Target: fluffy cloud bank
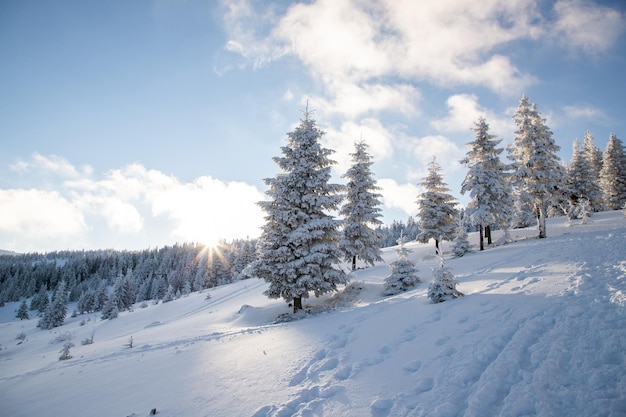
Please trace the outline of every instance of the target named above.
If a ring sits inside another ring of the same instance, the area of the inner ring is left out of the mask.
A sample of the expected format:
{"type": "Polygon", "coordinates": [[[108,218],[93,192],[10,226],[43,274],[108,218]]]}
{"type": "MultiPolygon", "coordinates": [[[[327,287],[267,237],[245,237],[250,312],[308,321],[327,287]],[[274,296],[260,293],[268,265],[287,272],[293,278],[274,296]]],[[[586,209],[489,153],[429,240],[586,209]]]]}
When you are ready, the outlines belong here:
{"type": "Polygon", "coordinates": [[[253,186],[242,182],[227,182],[205,176],[186,183],[156,170],[150,170],[138,163],[107,172],[95,179],[88,169],[79,170],[62,157],[35,154],[27,161],[20,161],[11,167],[17,172],[42,174],[48,180],[38,188],[0,190],[0,248],[21,251],[37,251],[86,248],[110,248],[135,249],[178,242],[194,242],[215,243],[219,239],[255,237],[263,221],[263,214],[255,203],[263,199],[263,194],[253,186]]]}

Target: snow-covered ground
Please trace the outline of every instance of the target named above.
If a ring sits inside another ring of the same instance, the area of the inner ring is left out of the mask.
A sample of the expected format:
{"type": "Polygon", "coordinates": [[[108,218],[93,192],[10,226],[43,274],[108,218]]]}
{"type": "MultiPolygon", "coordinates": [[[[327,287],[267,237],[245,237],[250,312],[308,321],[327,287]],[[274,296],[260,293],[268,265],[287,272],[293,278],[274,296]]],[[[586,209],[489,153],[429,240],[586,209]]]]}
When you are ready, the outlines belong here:
{"type": "MultiPolygon", "coordinates": [[[[22,322],[14,318],[18,303],[11,303],[0,309],[0,416],[31,416],[146,416],[155,407],[159,416],[355,416],[626,416],[626,220],[620,211],[596,214],[591,224],[568,226],[564,219],[552,219],[548,224],[548,239],[537,240],[534,229],[512,231],[515,242],[447,261],[466,297],[433,306],[425,295],[436,262],[433,245],[408,244],[423,280],[415,290],[392,297],[382,297],[382,281],[390,272],[385,264],[357,271],[350,286],[339,294],[306,301],[315,312],[302,320],[276,323],[277,317],[290,309],[282,300],[269,300],[262,294],[267,284],[258,280],[245,280],[211,290],[184,298],[123,313],[116,320],[102,321],[97,314],[66,319],[65,325],[48,332],[36,328],[37,318],[22,322]],[[53,341],[68,331],[74,341],[70,360],[58,361],[63,342],[53,341]],[[84,345],[80,342],[94,333],[94,344],[84,345]],[[22,331],[27,336],[23,343],[15,338],[22,331]],[[126,346],[132,336],[134,347],[126,346]]],[[[383,253],[388,264],[396,258],[392,247],[383,253]]]]}

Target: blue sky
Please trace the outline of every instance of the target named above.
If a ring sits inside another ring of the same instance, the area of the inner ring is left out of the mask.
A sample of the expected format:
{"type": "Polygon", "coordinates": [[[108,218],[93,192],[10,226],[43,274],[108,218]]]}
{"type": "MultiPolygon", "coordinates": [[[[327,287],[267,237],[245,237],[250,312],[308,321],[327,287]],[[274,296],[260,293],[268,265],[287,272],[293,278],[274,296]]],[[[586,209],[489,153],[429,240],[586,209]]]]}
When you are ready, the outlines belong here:
{"type": "Polygon", "coordinates": [[[569,162],[573,140],[590,130],[598,147],[603,151],[611,131],[626,139],[626,6],[620,1],[470,1],[450,0],[436,2],[319,0],[304,2],[163,0],[113,1],[32,1],[2,1],[0,12],[0,249],[22,252],[98,248],[139,249],[189,241],[213,243],[219,238],[258,237],[263,214],[254,203],[264,198],[264,179],[279,173],[273,160],[308,103],[325,134],[323,144],[336,150],[335,181],[347,168],[354,141],[364,138],[375,161],[374,170],[382,190],[384,221],[403,220],[416,212],[415,199],[427,164],[435,154],[443,167],[445,180],[462,205],[468,201],[458,193],[466,170],[458,164],[473,137],[472,124],[482,114],[505,146],[513,139],[512,116],[523,92],[537,105],[562,149],[560,157],[569,162]]]}

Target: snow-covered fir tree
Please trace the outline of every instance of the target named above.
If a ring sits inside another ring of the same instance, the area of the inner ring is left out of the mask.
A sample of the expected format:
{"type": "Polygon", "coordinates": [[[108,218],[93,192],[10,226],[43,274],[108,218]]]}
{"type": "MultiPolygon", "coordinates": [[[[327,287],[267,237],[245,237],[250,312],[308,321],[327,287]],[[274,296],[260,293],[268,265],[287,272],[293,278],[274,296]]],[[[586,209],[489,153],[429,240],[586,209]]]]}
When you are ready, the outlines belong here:
{"type": "Polygon", "coordinates": [[[39,314],[42,314],[46,309],[50,301],[47,291],[47,287],[45,284],[40,286],[39,290],[32,300],[31,299],[30,310],[38,310],[39,314]]]}
{"type": "Polygon", "coordinates": [[[108,320],[112,319],[117,318],[119,314],[119,310],[117,306],[116,296],[113,294],[108,295],[104,304],[102,308],[102,312],[101,316],[102,320],[108,320]]]}
{"type": "Polygon", "coordinates": [[[488,243],[491,243],[491,225],[496,225],[508,232],[513,216],[514,201],[507,171],[509,167],[500,161],[499,155],[504,151],[496,146],[502,141],[496,139],[495,135],[488,134],[489,126],[484,118],[480,117],[474,126],[475,140],[467,145],[472,148],[460,162],[469,168],[462,185],[461,194],[469,192],[471,199],[468,205],[467,210],[471,224],[479,227],[479,249],[484,251],[484,235],[488,236],[488,243]]]}
{"type": "Polygon", "coordinates": [[[375,262],[382,261],[381,252],[381,236],[376,227],[382,225],[380,203],[381,194],[377,193],[378,187],[371,171],[372,159],[367,150],[367,144],[362,141],[355,143],[355,152],[351,154],[353,163],[343,177],[347,179],[345,200],[339,214],[343,217],[343,228],[339,244],[340,248],[344,254],[344,259],[351,263],[353,272],[356,268],[357,259],[364,261],[366,265],[373,266],[375,262]]]}
{"type": "Polygon", "coordinates": [[[177,298],[176,297],[175,294],[174,287],[170,284],[166,293],[162,300],[163,303],[166,303],[172,301],[177,298]]]}
{"type": "Polygon", "coordinates": [[[60,281],[56,288],[51,301],[38,323],[38,327],[45,330],[51,329],[62,325],[67,314],[67,304],[68,294],[67,294],[65,281],[60,281]]]}
{"type": "Polygon", "coordinates": [[[135,291],[133,283],[133,271],[129,268],[125,275],[119,275],[117,279],[113,289],[113,293],[116,299],[117,305],[119,311],[123,311],[128,309],[134,304],[136,296],[135,295],[135,291]]]}
{"type": "Polygon", "coordinates": [[[17,318],[21,320],[29,320],[28,307],[25,298],[21,303],[16,313],[16,318],[17,318]]]}
{"type": "Polygon", "coordinates": [[[615,134],[611,133],[603,157],[603,162],[600,174],[600,184],[603,195],[603,200],[606,208],[610,210],[619,210],[626,202],[626,154],[624,146],[622,142],[615,134]]]}
{"type": "Polygon", "coordinates": [[[470,244],[466,227],[463,217],[459,216],[457,227],[456,236],[454,241],[453,250],[452,248],[453,254],[457,257],[461,257],[470,251],[470,244]]]}
{"type": "Polygon", "coordinates": [[[578,215],[579,202],[589,198],[588,196],[594,193],[594,189],[597,187],[597,180],[592,173],[592,167],[586,153],[580,145],[579,141],[575,140],[573,144],[572,158],[570,163],[567,168],[567,179],[566,183],[571,207],[569,213],[569,217],[576,218],[578,215]]]}
{"type": "Polygon", "coordinates": [[[590,131],[586,131],[584,135],[583,144],[583,150],[589,165],[589,178],[590,182],[586,197],[589,201],[592,211],[597,212],[603,210],[603,197],[600,185],[600,173],[602,168],[603,158],[602,152],[596,147],[593,140],[593,136],[590,131]]]}
{"type": "Polygon", "coordinates": [[[439,252],[439,246],[440,240],[454,240],[456,229],[456,220],[458,215],[457,204],[443,180],[440,166],[433,156],[433,160],[429,163],[427,175],[419,185],[425,190],[418,197],[418,215],[420,232],[417,238],[418,242],[427,243],[430,239],[434,239],[437,252],[439,252]]]}
{"type": "Polygon", "coordinates": [[[405,291],[419,283],[420,280],[417,274],[418,270],[414,263],[407,258],[410,251],[405,245],[407,238],[401,235],[397,242],[399,246],[396,252],[399,258],[390,264],[391,273],[384,281],[384,295],[394,295],[405,291]]]}
{"type": "Polygon", "coordinates": [[[523,95],[513,119],[517,127],[513,144],[509,148],[509,157],[513,162],[513,184],[518,202],[517,208],[524,209],[528,203],[532,201],[532,211],[537,219],[538,237],[543,238],[547,237],[546,225],[547,207],[564,192],[565,170],[556,154],[560,149],[553,139],[552,134],[534,104],[530,104],[527,96],[523,95]]]}
{"type": "Polygon", "coordinates": [[[83,291],[79,297],[76,308],[79,314],[88,313],[94,311],[95,295],[95,290],[91,288],[86,289],[88,290],[83,291]]]}
{"type": "Polygon", "coordinates": [[[341,199],[341,185],[329,183],[333,161],[329,158],[333,151],[321,146],[320,140],[324,132],[320,130],[307,110],[295,130],[287,134],[289,143],[281,148],[282,156],[273,159],[283,172],[272,178],[264,179],[269,188],[266,194],[270,199],[258,203],[266,214],[261,237],[257,245],[257,261],[253,262],[246,271],[247,275],[262,278],[270,284],[265,293],[269,298],[282,298],[287,302],[293,302],[293,312],[303,309],[302,300],[312,292],[317,296],[337,290],[337,285],[348,283],[348,276],[337,267],[342,254],[338,246],[340,221],[333,218],[330,212],[338,209],[341,199]]]}
{"type": "Polygon", "coordinates": [[[428,291],[428,296],[433,303],[437,303],[461,297],[465,295],[456,289],[458,282],[448,266],[445,263],[444,257],[440,253],[439,258],[439,263],[437,267],[433,267],[433,281],[430,283],[428,291]]]}

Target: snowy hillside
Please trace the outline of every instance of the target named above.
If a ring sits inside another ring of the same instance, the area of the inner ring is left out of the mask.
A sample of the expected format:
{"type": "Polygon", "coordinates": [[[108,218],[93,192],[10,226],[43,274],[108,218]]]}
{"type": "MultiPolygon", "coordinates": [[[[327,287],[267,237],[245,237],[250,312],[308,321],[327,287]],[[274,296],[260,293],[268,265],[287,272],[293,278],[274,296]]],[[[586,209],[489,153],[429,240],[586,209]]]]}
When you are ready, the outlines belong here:
{"type": "MultiPolygon", "coordinates": [[[[281,416],[626,416],[626,219],[620,211],[595,214],[590,224],[568,226],[563,218],[548,221],[548,239],[535,240],[536,229],[512,231],[516,242],[447,261],[466,297],[434,305],[425,296],[435,262],[433,245],[409,244],[422,281],[415,290],[392,297],[382,297],[382,283],[389,270],[385,263],[356,272],[351,285],[340,294],[304,301],[314,313],[301,320],[275,324],[277,317],[290,311],[285,302],[264,297],[265,282],[257,280],[241,281],[208,291],[191,295],[175,301],[121,313],[117,319],[102,322],[97,314],[66,319],[65,325],[48,332],[36,328],[37,318],[22,322],[14,318],[18,303],[8,304],[0,310],[0,416],[56,416],[146,416],[155,407],[159,416],[281,416]],[[68,331],[75,345],[68,360],[58,360],[63,342],[54,340],[68,331]],[[80,344],[94,332],[94,344],[80,344]],[[15,338],[23,331],[24,342],[15,338]]],[[[393,247],[383,252],[387,264],[395,259],[393,247]]]]}

